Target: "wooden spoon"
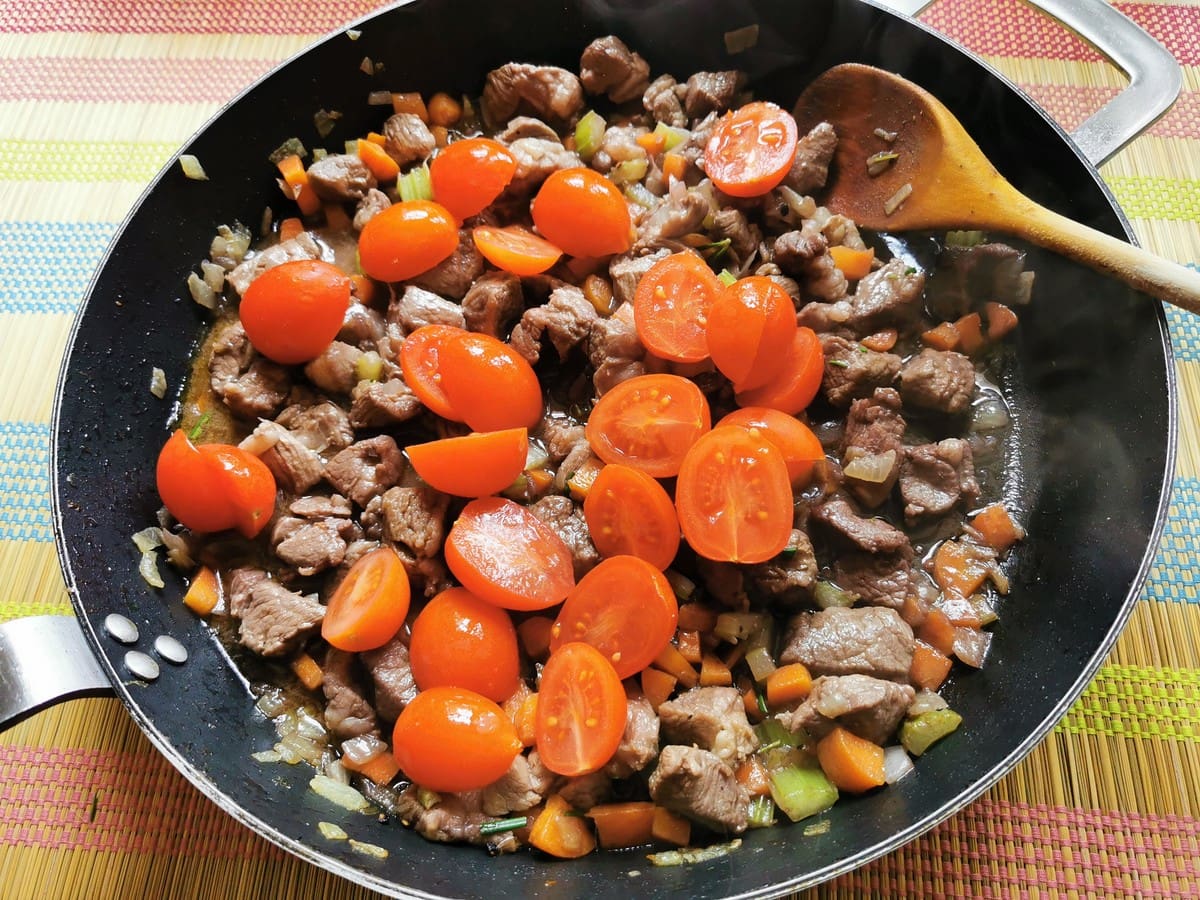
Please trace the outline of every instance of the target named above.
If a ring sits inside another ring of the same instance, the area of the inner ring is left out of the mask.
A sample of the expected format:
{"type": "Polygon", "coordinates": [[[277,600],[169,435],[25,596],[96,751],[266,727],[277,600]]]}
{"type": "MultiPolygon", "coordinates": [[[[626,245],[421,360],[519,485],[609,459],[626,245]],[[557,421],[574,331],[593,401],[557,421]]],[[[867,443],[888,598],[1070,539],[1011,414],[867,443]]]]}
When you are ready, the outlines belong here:
{"type": "Polygon", "coordinates": [[[1195,313],[1200,313],[1200,274],[1044,208],[1017,191],[997,171],[951,112],[927,91],[912,82],[885,71],[861,64],[841,64],[822,74],[801,95],[794,111],[802,134],[822,120],[833,124],[839,140],[823,202],[831,210],[848,216],[869,229],[889,232],[917,229],[976,229],[1013,234],[1094,268],[1137,289],[1195,313]],[[887,169],[872,178],[866,160],[884,150],[899,154],[887,169]],[[912,193],[889,215],[884,206],[907,184],[912,193]],[[897,136],[890,143],[875,133],[878,128],[897,136]]]}

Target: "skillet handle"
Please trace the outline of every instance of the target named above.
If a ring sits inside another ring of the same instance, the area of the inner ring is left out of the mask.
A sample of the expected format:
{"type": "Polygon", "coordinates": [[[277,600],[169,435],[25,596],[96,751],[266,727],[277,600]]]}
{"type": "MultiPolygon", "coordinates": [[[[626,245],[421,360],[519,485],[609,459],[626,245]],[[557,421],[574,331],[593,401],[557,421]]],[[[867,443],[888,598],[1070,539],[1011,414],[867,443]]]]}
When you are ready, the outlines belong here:
{"type": "Polygon", "coordinates": [[[76,619],[71,616],[46,615],[15,619],[0,623],[0,731],[6,730],[28,716],[51,704],[78,696],[112,693],[111,682],[93,654],[76,619]]]}
{"type": "MultiPolygon", "coordinates": [[[[1159,119],[1176,100],[1182,88],[1182,72],[1179,64],[1167,49],[1136,24],[1103,0],[1025,0],[1083,38],[1129,76],[1129,85],[1078,127],[1071,135],[1082,154],[1095,166],[1100,166],[1159,119]]],[[[871,0],[874,4],[913,17],[930,4],[931,0],[871,0]]]]}

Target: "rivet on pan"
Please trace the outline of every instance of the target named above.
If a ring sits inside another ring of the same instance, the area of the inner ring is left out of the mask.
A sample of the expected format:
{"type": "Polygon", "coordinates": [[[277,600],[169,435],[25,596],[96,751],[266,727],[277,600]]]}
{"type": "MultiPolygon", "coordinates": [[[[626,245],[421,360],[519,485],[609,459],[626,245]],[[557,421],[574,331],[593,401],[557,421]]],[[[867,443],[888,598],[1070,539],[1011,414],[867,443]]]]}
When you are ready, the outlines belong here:
{"type": "Polygon", "coordinates": [[[158,663],[150,656],[140,651],[128,651],[124,658],[125,666],[137,677],[146,681],[154,681],[159,677],[160,671],[158,663]]]}
{"type": "Polygon", "coordinates": [[[140,636],[137,626],[129,619],[122,615],[114,613],[108,615],[104,621],[104,628],[111,637],[124,644],[131,644],[136,642],[140,636]]]}
{"type": "Polygon", "coordinates": [[[154,648],[158,655],[170,662],[176,664],[183,664],[188,658],[187,649],[176,639],[168,635],[159,635],[154,642],[154,648]]]}

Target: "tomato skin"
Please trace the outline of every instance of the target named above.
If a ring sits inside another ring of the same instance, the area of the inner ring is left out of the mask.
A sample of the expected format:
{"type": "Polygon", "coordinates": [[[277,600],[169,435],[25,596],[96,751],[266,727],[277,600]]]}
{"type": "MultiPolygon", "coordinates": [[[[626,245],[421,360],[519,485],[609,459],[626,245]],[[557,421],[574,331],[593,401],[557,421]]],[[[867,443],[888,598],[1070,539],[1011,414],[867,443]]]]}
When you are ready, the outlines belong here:
{"type": "Polygon", "coordinates": [[[534,199],[531,212],[534,224],[542,235],[566,254],[577,257],[601,257],[624,252],[630,247],[632,225],[626,201],[616,186],[606,178],[593,170],[581,167],[556,171],[544,182],[534,199]]]}
{"type": "Polygon", "coordinates": [[[531,276],[545,271],[553,266],[562,255],[562,250],[520,226],[497,227],[477,226],[472,231],[472,238],[477,248],[488,261],[502,270],[521,276],[531,276]]]}
{"type": "Polygon", "coordinates": [[[729,113],[717,121],[705,149],[705,172],[715,185],[728,195],[736,197],[756,197],[766,193],[778,185],[790,170],[798,141],[797,126],[792,116],[773,103],[756,101],[729,113]]]}
{"type": "Polygon", "coordinates": [[[666,569],[674,559],[680,543],[680,530],[673,502],[667,492],[658,481],[638,469],[620,464],[607,464],[600,471],[589,490],[584,503],[584,513],[592,540],[601,556],[610,557],[629,555],[641,558],[661,570],[666,569]]]}
{"type": "Polygon", "coordinates": [[[545,609],[561,602],[575,585],[572,553],[557,534],[525,507],[505,498],[487,497],[469,502],[451,528],[445,542],[444,553],[448,567],[461,584],[486,601],[507,609],[530,611],[545,609]]]}
{"type": "Polygon", "coordinates": [[[472,430],[482,432],[534,426],[541,418],[543,409],[541,386],[531,365],[509,345],[486,334],[464,332],[456,339],[447,341],[438,352],[441,385],[450,406],[472,430]]]}
{"type": "Polygon", "coordinates": [[[240,302],[239,315],[248,338],[257,351],[275,362],[288,365],[308,362],[320,354],[333,341],[341,327],[351,296],[351,279],[337,267],[322,260],[293,260],[268,269],[251,282],[240,302]]]}
{"type": "Polygon", "coordinates": [[[356,561],[329,599],[322,625],[322,636],[330,645],[348,652],[359,652],[384,646],[400,630],[408,614],[411,598],[411,590],[408,575],[399,557],[390,547],[382,546],[365,554],[356,561]]]}
{"type": "Polygon", "coordinates": [[[495,702],[472,691],[454,687],[440,686],[421,691],[405,708],[396,722],[393,734],[393,752],[400,767],[411,780],[425,788],[439,792],[458,792],[483,788],[497,780],[506,773],[522,746],[511,720],[495,702]]]}
{"type": "Polygon", "coordinates": [[[805,410],[815,397],[821,385],[824,369],[823,349],[815,332],[807,327],[798,327],[790,345],[785,354],[781,371],[775,378],[759,388],[738,392],[735,397],[739,405],[770,407],[793,415],[805,410]]]}
{"type": "Polygon", "coordinates": [[[616,385],[598,400],[589,417],[585,434],[594,453],[606,463],[622,463],[657,478],[671,477],[677,474],[685,454],[694,442],[711,427],[711,414],[707,400],[697,386],[687,378],[666,374],[635,376],[616,385]]]}
{"type": "Polygon", "coordinates": [[[536,727],[536,745],[543,764],[554,773],[570,777],[597,771],[605,765],[616,751],[624,732],[627,712],[627,699],[621,682],[611,664],[598,650],[585,642],[565,643],[551,654],[542,671],[538,695],[536,727]]]}
{"type": "Polygon", "coordinates": [[[494,201],[507,187],[516,171],[516,161],[508,149],[495,140],[478,137],[454,141],[438,152],[430,164],[430,175],[434,198],[461,221],[479,213],[494,201]]]}
{"type": "Polygon", "coordinates": [[[795,309],[790,297],[783,289],[769,278],[762,276],[750,276],[729,285],[713,302],[708,313],[707,343],[713,362],[721,372],[731,380],[738,391],[750,390],[764,385],[780,372],[797,328],[795,309]]]}
{"type": "Polygon", "coordinates": [[[568,642],[581,641],[595,647],[612,665],[619,679],[629,678],[648,666],[672,638],[678,622],[678,604],[671,586],[660,569],[637,557],[625,555],[605,558],[584,576],[564,601],[552,631],[551,654],[568,642]]]}
{"type": "Polygon", "coordinates": [[[174,518],[194,532],[212,532],[235,528],[246,538],[254,538],[269,521],[274,511],[276,496],[276,484],[273,474],[259,458],[237,447],[221,444],[195,445],[182,430],[176,430],[159,453],[156,465],[156,486],[161,499],[174,518]]]}
{"type": "Polygon", "coordinates": [[[702,259],[695,253],[688,251],[674,254],[656,262],[639,280],[634,299],[635,322],[640,340],[655,355],[675,362],[699,362],[708,358],[707,315],[712,303],[723,290],[721,282],[702,259]]]}
{"type": "Polygon", "coordinates": [[[406,337],[400,351],[400,363],[405,382],[429,410],[442,417],[452,421],[461,422],[461,418],[453,409],[441,385],[440,352],[449,343],[465,333],[465,329],[449,325],[431,324],[418,328],[406,337]]]}
{"type": "Polygon", "coordinates": [[[676,485],[676,505],[684,537],[696,553],[712,560],[747,563],[764,562],[781,552],[787,545],[793,522],[793,496],[785,462],[780,451],[762,436],[742,427],[726,425],[715,429],[696,442],[685,459],[676,485]]]}
{"type": "Polygon", "coordinates": [[[516,691],[521,673],[516,631],[508,612],[479,598],[463,587],[451,587],[431,599],[414,621],[409,645],[412,674],[421,691],[436,686],[450,686],[471,690],[498,703],[507,699],[516,691]]]}
{"type": "Polygon", "coordinates": [[[418,475],[428,484],[441,492],[463,497],[481,497],[496,493],[511,485],[524,469],[528,451],[528,430],[522,427],[487,433],[477,433],[407,446],[405,452],[418,475]]]}
{"type": "Polygon", "coordinates": [[[744,407],[725,416],[716,426],[733,425],[760,430],[763,436],[780,450],[783,455],[793,485],[807,485],[815,462],[824,458],[824,449],[819,440],[808,426],[791,415],[769,407],[744,407]]]}
{"type": "Polygon", "coordinates": [[[379,281],[396,282],[414,277],[430,269],[450,256],[459,244],[458,226],[453,216],[445,207],[431,201],[413,200],[396,203],[371,218],[360,233],[358,246],[360,266],[365,274],[379,281]]]}

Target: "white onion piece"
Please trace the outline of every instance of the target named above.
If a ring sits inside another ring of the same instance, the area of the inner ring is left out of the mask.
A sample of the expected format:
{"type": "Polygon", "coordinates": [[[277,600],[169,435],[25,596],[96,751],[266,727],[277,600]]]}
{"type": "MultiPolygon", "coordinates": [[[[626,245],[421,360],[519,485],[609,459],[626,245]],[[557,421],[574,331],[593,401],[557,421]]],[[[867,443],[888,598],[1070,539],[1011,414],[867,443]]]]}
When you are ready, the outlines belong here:
{"type": "Polygon", "coordinates": [[[921,690],[917,695],[907,711],[908,717],[914,717],[923,713],[948,708],[948,703],[940,694],[927,690],[921,690]]]}
{"type": "Polygon", "coordinates": [[[991,633],[967,627],[960,627],[956,629],[956,634],[953,644],[954,655],[962,662],[976,668],[982,668],[993,637],[991,633]]]}
{"type": "Polygon", "coordinates": [[[340,747],[344,757],[351,761],[355,766],[360,766],[378,757],[387,749],[387,744],[378,737],[372,734],[366,734],[345,740],[340,747]]]}
{"type": "Polygon", "coordinates": [[[208,309],[213,309],[216,304],[216,296],[213,290],[200,276],[193,272],[188,275],[187,283],[191,297],[199,305],[208,309]]]}
{"type": "Polygon", "coordinates": [[[310,788],[317,794],[346,809],[353,811],[366,809],[369,805],[365,797],[356,790],[331,779],[326,776],[318,774],[310,782],[310,788]]]}
{"type": "Polygon", "coordinates": [[[914,765],[911,759],[902,746],[897,745],[885,748],[884,764],[885,780],[887,784],[893,784],[905,777],[914,770],[914,765]]]}
{"type": "Polygon", "coordinates": [[[988,431],[1007,427],[1010,423],[1010,416],[1007,406],[1001,398],[991,397],[973,405],[971,412],[971,430],[976,431],[988,431]]]}
{"type": "Polygon", "coordinates": [[[846,477],[875,484],[880,484],[888,480],[896,464],[896,453],[894,449],[890,449],[880,454],[868,454],[857,457],[846,464],[843,471],[846,477]]]}

